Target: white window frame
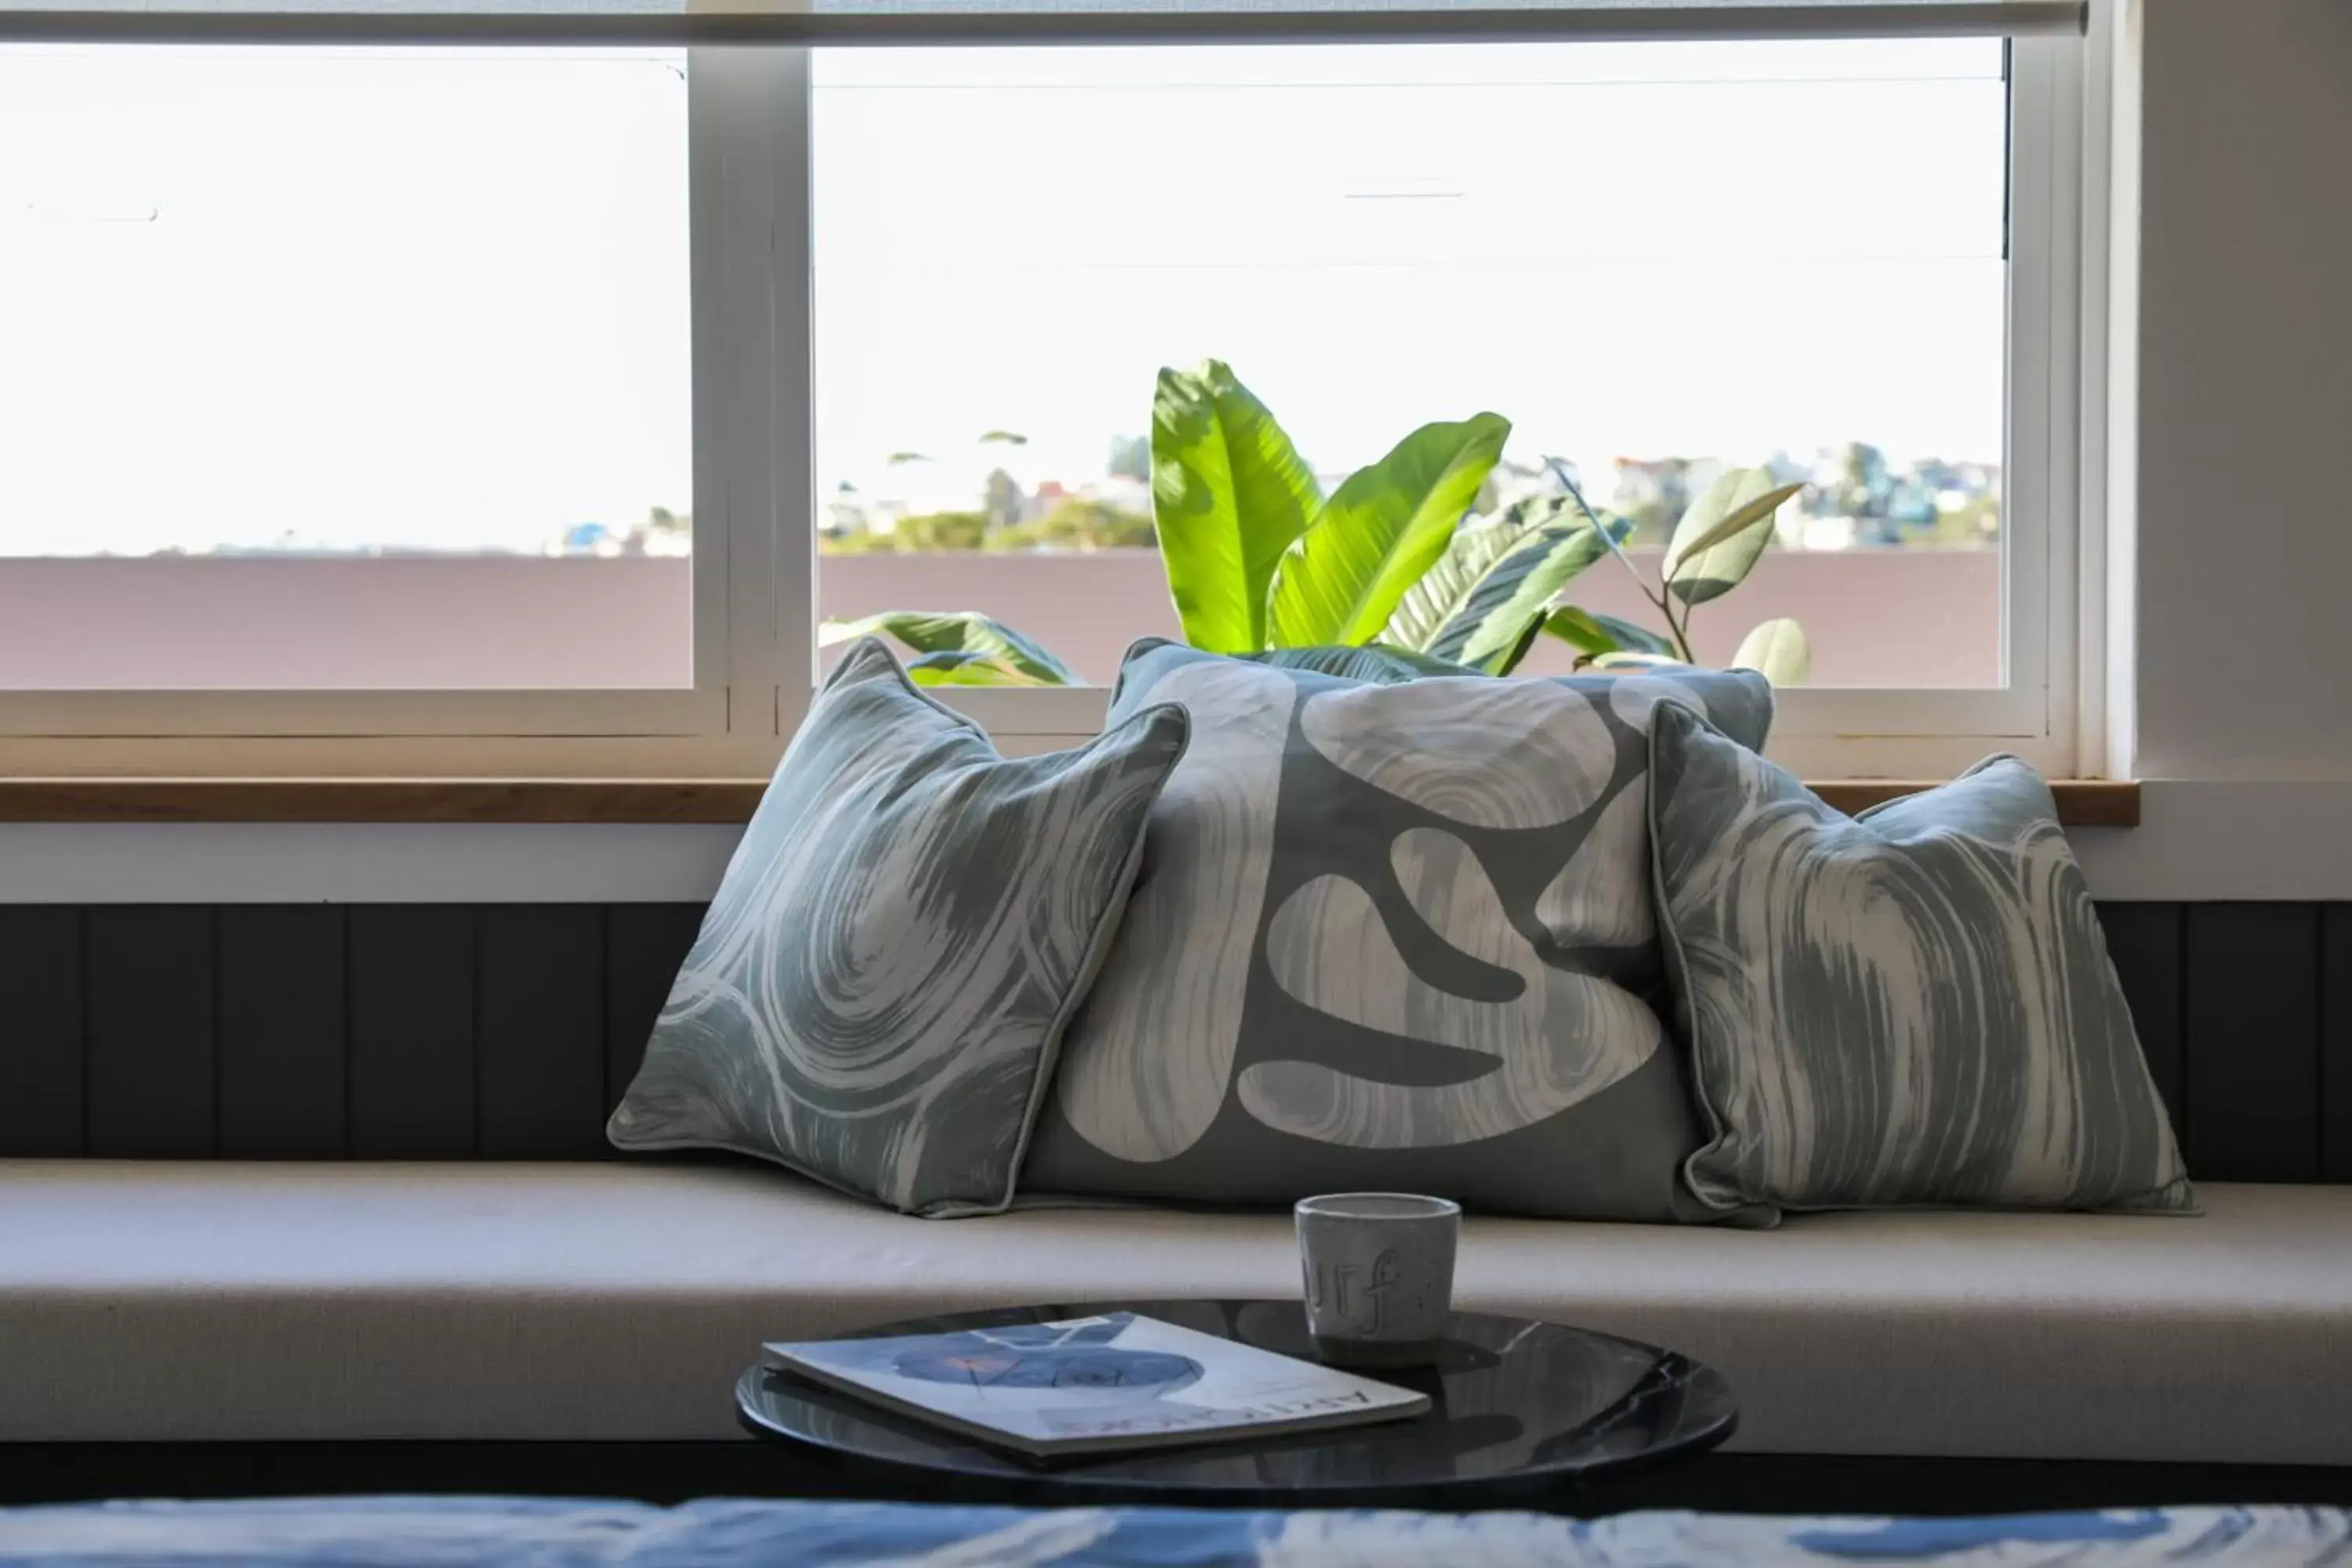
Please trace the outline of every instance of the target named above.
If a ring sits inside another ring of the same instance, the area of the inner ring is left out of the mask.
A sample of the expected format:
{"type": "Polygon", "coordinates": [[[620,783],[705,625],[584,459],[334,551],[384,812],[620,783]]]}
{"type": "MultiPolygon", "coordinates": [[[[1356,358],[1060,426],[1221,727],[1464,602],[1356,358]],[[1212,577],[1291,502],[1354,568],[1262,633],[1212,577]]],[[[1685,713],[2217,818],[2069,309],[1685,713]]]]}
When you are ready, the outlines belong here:
{"type": "Polygon", "coordinates": [[[49,760],[91,757],[104,773],[152,761],[206,772],[510,772],[537,766],[562,773],[655,769],[729,771],[772,763],[778,745],[781,616],[796,557],[778,552],[780,496],[808,493],[804,390],[780,398],[779,366],[806,360],[809,312],[781,297],[778,235],[805,222],[808,168],[785,151],[805,138],[805,104],[782,92],[797,68],[769,47],[689,49],[687,170],[689,194],[693,514],[691,687],[646,689],[19,690],[0,692],[0,734],[12,755],[45,772],[72,771],[49,760]]]}
{"type": "Polygon", "coordinates": [[[2003,688],[1962,690],[1799,689],[1780,693],[1770,752],[1807,777],[1945,777],[1997,751],[2021,755],[2053,776],[2084,776],[2102,752],[2097,736],[2084,732],[2084,683],[2103,679],[2096,645],[2076,636],[2084,551],[2095,543],[2098,512],[2081,458],[2086,392],[2084,339],[2086,276],[2083,265],[2086,225],[2105,226],[2105,212],[2090,213],[2086,179],[2086,44],[2080,37],[2033,37],[2010,40],[2009,245],[2002,557],[2003,688]]]}
{"type": "MultiPolygon", "coordinates": [[[[672,691],[0,692],[0,736],[26,763],[7,771],[743,773],[765,770],[803,714],[816,679],[809,49],[795,45],[730,45],[689,51],[689,174],[693,230],[694,689],[672,691]]],[[[1963,690],[1797,689],[1781,693],[1771,752],[1808,777],[1944,777],[1993,750],[2019,753],[2058,777],[2095,771],[2103,751],[2085,689],[2104,679],[2098,637],[2075,634],[2086,551],[2098,548],[2097,479],[2080,461],[2085,410],[2097,407],[2098,378],[2085,375],[2084,322],[2103,320],[2104,297],[2085,302],[2084,234],[2105,226],[2105,182],[2085,177],[2105,138],[2085,117],[2090,49],[2080,37],[2027,37],[2011,40],[2008,359],[2003,530],[2003,688],[1963,690]]],[[[1098,731],[1109,693],[1097,689],[942,692],[1016,750],[1038,750],[1098,731]]]]}
{"type": "MultiPolygon", "coordinates": [[[[2083,236],[2105,216],[2085,212],[2085,44],[2080,37],[2043,36],[2011,39],[2007,399],[2002,528],[2002,687],[1983,689],[1793,689],[1779,693],[1770,754],[1806,777],[1947,777],[1995,751],[2021,755],[2053,776],[2074,776],[2101,749],[2080,727],[2082,667],[2096,650],[2079,647],[2074,629],[2084,531],[2079,438],[2083,404],[2083,236]]],[[[941,694],[953,705],[1024,749],[1067,743],[1099,731],[1108,704],[1107,689],[965,690],[941,694]]]]}

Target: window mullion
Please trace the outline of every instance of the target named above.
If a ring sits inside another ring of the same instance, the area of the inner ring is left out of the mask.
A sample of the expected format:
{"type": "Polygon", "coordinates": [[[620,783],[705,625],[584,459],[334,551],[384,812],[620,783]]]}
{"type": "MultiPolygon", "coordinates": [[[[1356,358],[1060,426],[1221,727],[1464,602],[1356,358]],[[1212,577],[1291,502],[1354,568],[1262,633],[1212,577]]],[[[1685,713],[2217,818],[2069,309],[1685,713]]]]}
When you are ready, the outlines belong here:
{"type": "Polygon", "coordinates": [[[731,752],[747,760],[772,758],[779,732],[795,724],[809,688],[813,588],[807,541],[809,509],[807,51],[778,47],[699,48],[692,56],[696,194],[695,241],[698,489],[714,498],[716,547],[722,551],[731,752]]]}

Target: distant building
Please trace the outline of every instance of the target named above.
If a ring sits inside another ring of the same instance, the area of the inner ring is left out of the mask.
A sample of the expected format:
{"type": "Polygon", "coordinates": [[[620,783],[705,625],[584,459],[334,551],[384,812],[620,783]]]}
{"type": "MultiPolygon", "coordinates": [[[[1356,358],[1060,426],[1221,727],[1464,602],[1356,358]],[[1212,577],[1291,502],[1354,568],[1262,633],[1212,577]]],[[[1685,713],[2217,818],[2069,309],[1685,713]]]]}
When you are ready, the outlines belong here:
{"type": "Polygon", "coordinates": [[[625,553],[624,541],[600,521],[575,525],[564,531],[556,546],[550,553],[568,556],[585,555],[605,558],[615,558],[625,553]]]}

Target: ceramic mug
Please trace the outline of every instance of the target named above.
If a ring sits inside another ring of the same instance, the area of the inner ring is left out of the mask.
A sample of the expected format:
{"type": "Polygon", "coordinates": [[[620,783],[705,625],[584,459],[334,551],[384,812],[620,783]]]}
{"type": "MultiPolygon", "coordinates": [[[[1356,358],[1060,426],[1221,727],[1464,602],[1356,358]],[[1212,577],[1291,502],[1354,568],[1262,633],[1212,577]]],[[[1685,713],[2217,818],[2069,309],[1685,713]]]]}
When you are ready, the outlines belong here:
{"type": "Polygon", "coordinates": [[[1307,1326],[1319,1358],[1336,1365],[1402,1366],[1425,1363],[1433,1359],[1449,1317],[1461,1209],[1450,1200],[1409,1194],[1366,1193],[1315,1196],[1297,1202],[1295,1212],[1305,1286],[1307,1326]]]}

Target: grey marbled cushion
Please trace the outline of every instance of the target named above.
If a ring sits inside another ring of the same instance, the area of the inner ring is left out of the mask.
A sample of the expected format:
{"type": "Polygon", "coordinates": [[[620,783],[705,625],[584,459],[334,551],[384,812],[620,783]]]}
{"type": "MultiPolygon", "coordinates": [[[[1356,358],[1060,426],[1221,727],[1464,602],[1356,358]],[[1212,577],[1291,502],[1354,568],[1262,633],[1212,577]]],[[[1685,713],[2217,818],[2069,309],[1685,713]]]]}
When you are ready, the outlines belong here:
{"type": "Polygon", "coordinates": [[[976,725],[921,695],[878,640],[854,645],[815,700],[750,824],[653,1033],[642,1068],[607,1128],[611,1142],[625,1151],[715,1147],[773,1160],[835,1186],[927,1216],[992,1212],[1006,1206],[1065,1024],[1100,961],[1135,876],[1150,806],[1186,749],[1187,715],[1166,704],[1131,711],[1085,749],[1005,760],[976,725]]]}
{"type": "Polygon", "coordinates": [[[1681,1018],[1711,1137],[1687,1165],[1691,1188],[1708,1204],[1811,1208],[1955,1205],[2189,1211],[2196,1201],[2107,953],[2094,907],[2042,777],[2019,759],[1995,756],[1952,784],[1846,817],[1787,773],[1681,712],[1654,725],[1653,817],[1659,897],[1681,1018]]]}
{"type": "Polygon", "coordinates": [[[1680,1189],[1679,1166],[1701,1136],[1685,1083],[1652,1004],[1664,981],[1648,878],[1644,778],[1651,716],[1662,704],[1689,703],[1760,744],[1770,715],[1769,687],[1747,672],[1541,680],[1437,677],[1383,686],[1145,642],[1128,656],[1112,714],[1179,700],[1193,714],[1193,745],[1153,809],[1144,868],[1109,959],[1073,1027],[1022,1185],[1025,1193],[1262,1204],[1354,1188],[1431,1192],[1484,1209],[1548,1216],[1660,1220],[1709,1215],[1680,1189]]]}

